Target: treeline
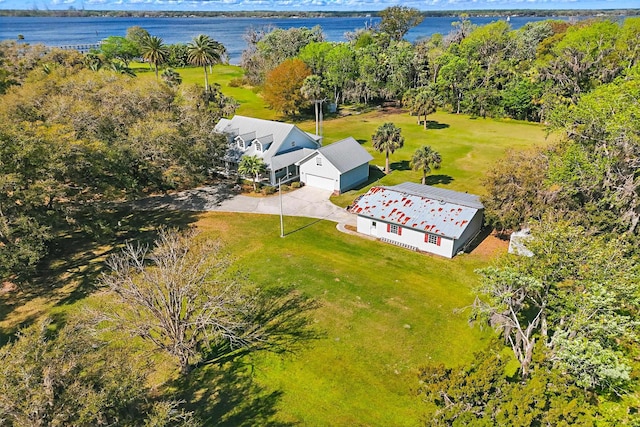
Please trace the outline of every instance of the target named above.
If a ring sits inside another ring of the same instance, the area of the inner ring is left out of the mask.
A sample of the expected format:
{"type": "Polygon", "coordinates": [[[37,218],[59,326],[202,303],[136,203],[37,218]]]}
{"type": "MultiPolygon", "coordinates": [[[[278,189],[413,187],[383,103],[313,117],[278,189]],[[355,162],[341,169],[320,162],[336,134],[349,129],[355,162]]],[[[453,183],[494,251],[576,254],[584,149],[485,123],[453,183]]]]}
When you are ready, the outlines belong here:
{"type": "Polygon", "coordinates": [[[215,86],[207,90],[195,85],[178,85],[179,75],[170,73],[161,79],[136,79],[122,62],[96,54],[82,55],[76,51],[55,49],[5,42],[0,44],[0,87],[4,92],[0,105],[0,276],[4,280],[20,283],[29,278],[39,260],[47,254],[49,245],[58,236],[77,229],[100,233],[101,224],[97,215],[90,221],[80,220],[109,209],[109,203],[151,193],[196,186],[211,178],[213,162],[223,154],[226,140],[213,130],[217,120],[235,109],[235,102],[223,96],[215,86]]]}
{"type": "MultiPolygon", "coordinates": [[[[421,22],[422,17],[416,10],[409,14],[398,11],[381,12],[383,19],[378,26],[358,30],[348,35],[348,43],[325,42],[320,28],[296,28],[267,31],[251,30],[246,36],[248,47],[243,53],[241,65],[246,71],[247,83],[266,88],[266,98],[273,98],[268,88],[274,86],[267,80],[285,74],[294,61],[302,61],[307,68],[306,74],[320,76],[324,96],[336,104],[373,104],[392,101],[404,105],[417,115],[422,107],[416,99],[429,98],[440,108],[481,117],[505,117],[533,121],[547,121],[555,107],[562,105],[574,105],[580,96],[625,74],[637,64],[640,54],[637,40],[640,33],[640,18],[627,18],[622,22],[600,19],[571,22],[549,20],[530,23],[517,30],[512,30],[507,22],[499,21],[479,27],[472,24],[464,14],[448,35],[437,34],[412,44],[403,39],[409,29],[421,22]]],[[[288,98],[295,97],[298,87],[279,95],[288,98]]]]}

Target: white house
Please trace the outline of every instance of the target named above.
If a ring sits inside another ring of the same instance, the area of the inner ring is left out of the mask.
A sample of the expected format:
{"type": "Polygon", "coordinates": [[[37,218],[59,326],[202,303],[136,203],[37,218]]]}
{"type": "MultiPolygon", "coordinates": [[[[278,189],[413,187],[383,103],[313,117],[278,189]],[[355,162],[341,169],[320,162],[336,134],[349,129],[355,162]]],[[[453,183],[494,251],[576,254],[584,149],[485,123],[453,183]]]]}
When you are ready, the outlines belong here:
{"type": "Polygon", "coordinates": [[[349,210],[357,215],[357,231],[409,249],[427,252],[451,258],[464,249],[467,244],[479,233],[482,227],[484,207],[480,201],[479,196],[413,183],[404,183],[390,187],[373,187],[353,204],[349,210]]]}
{"type": "Polygon", "coordinates": [[[300,180],[307,185],[329,190],[338,193],[344,192],[368,180],[369,174],[369,162],[374,158],[354,138],[350,137],[329,145],[321,147],[308,155],[297,163],[300,173],[300,180]]]}
{"type": "Polygon", "coordinates": [[[268,180],[271,185],[276,185],[280,179],[284,182],[299,178],[299,171],[296,163],[316,150],[321,147],[321,137],[303,131],[294,125],[280,122],[259,119],[236,115],[231,119],[221,119],[215,126],[215,131],[227,135],[229,146],[224,161],[225,170],[230,171],[236,168],[242,156],[258,156],[263,160],[267,168],[268,180]]]}

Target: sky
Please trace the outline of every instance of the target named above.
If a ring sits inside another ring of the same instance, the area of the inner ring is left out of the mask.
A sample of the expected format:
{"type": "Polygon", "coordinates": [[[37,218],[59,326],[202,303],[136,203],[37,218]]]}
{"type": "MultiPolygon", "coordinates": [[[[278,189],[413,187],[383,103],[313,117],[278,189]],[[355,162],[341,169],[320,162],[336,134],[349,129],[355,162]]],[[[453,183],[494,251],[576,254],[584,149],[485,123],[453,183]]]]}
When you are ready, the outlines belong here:
{"type": "Polygon", "coordinates": [[[66,10],[71,8],[93,10],[140,10],[159,11],[163,10],[182,11],[249,11],[256,10],[319,11],[372,11],[381,10],[389,6],[398,5],[413,7],[423,11],[436,10],[526,9],[599,9],[640,8],[640,1],[636,0],[405,0],[401,1],[395,0],[0,0],[0,9],[13,9],[66,10]]]}

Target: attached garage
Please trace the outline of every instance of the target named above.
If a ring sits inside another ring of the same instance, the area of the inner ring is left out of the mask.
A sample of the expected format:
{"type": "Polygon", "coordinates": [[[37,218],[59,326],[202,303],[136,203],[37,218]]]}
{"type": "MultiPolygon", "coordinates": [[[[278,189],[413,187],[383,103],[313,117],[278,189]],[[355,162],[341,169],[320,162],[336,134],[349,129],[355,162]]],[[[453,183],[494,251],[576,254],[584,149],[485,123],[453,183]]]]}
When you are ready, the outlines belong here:
{"type": "Polygon", "coordinates": [[[306,174],[306,180],[305,184],[314,187],[331,191],[335,191],[336,184],[334,179],[324,177],[310,174],[306,174]]]}
{"type": "Polygon", "coordinates": [[[373,158],[354,138],[350,137],[316,150],[298,162],[301,182],[307,185],[340,193],[347,191],[368,180],[369,174],[369,163],[373,158]]]}

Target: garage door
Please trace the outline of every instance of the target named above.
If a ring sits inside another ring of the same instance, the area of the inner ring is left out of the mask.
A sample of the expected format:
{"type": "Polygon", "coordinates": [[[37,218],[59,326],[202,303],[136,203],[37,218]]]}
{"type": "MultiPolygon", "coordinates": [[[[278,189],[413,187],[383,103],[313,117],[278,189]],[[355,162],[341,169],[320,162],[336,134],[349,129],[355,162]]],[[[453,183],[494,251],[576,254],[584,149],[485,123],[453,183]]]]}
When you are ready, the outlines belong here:
{"type": "Polygon", "coordinates": [[[307,174],[306,177],[306,185],[327,190],[333,191],[335,187],[334,181],[335,180],[315,175],[307,174]]]}

